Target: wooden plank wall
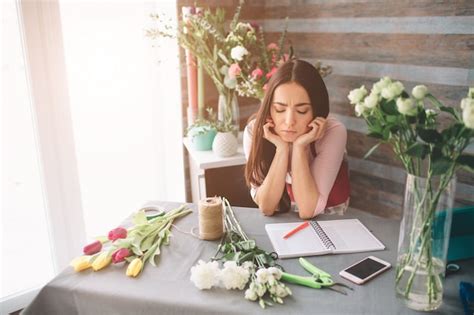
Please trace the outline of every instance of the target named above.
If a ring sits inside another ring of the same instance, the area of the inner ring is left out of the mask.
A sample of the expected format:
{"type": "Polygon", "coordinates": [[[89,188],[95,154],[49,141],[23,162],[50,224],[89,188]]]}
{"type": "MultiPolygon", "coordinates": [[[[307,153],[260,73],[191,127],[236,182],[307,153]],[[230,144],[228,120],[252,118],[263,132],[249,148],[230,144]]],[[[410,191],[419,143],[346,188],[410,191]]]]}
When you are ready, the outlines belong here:
{"type": "MultiPolygon", "coordinates": [[[[285,16],[289,17],[288,37],[299,57],[309,61],[320,60],[333,66],[333,73],[325,79],[330,96],[331,110],[348,128],[348,151],[352,184],[351,206],[382,216],[400,218],[406,174],[388,146],[383,146],[367,160],[361,159],[376,141],[365,135],[365,125],[362,119],[356,118],[346,96],[350,90],[364,84],[369,87],[381,77],[387,75],[402,81],[408,89],[418,84],[424,84],[448,106],[459,106],[460,99],[466,96],[468,86],[474,86],[474,1],[437,1],[417,0],[413,1],[315,0],[268,0],[264,1],[247,1],[243,11],[243,18],[260,23],[267,34],[267,41],[276,40],[283,27],[285,16]]],[[[457,175],[456,206],[474,205],[474,175],[461,170],[457,175]]],[[[245,126],[245,120],[259,107],[255,101],[242,98],[239,102],[241,113],[241,126],[245,126]]],[[[238,1],[207,1],[210,6],[226,6],[232,13],[238,1]]],[[[217,94],[208,81],[206,101],[212,104],[216,103],[217,94]]],[[[195,1],[180,1],[178,5],[189,5],[195,1]]],[[[471,145],[468,152],[474,155],[474,149],[471,145]]],[[[185,92],[182,103],[186,103],[185,92]]]]}

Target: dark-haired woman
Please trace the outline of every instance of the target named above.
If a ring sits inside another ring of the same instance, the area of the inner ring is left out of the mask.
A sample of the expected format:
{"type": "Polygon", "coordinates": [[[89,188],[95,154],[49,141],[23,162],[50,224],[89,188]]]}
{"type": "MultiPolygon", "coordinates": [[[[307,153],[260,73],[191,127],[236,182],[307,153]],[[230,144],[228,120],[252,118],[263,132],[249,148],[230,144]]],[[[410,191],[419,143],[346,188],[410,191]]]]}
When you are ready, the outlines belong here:
{"type": "Polygon", "coordinates": [[[344,159],[347,136],[347,132],[343,124],[329,115],[329,102],[328,93],[324,83],[316,68],[309,63],[301,60],[290,60],[280,66],[268,83],[265,96],[255,119],[251,119],[244,132],[244,149],[247,159],[245,175],[253,199],[265,215],[272,215],[277,211],[287,211],[293,206],[302,219],[308,219],[324,212],[333,212],[344,213],[348,204],[350,191],[347,164],[344,159]]]}

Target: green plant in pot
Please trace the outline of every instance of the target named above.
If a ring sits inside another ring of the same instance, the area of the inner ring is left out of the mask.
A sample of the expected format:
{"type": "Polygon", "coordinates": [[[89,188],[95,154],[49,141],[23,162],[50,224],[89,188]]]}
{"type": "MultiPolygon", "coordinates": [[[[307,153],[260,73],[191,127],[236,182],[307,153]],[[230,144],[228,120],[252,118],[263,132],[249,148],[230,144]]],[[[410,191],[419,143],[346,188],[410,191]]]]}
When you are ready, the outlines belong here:
{"type": "Polygon", "coordinates": [[[216,115],[211,108],[207,108],[207,114],[208,118],[199,118],[191,125],[187,129],[186,133],[189,138],[193,148],[198,151],[207,151],[212,149],[213,142],[218,130],[218,123],[216,119],[216,115]]]}

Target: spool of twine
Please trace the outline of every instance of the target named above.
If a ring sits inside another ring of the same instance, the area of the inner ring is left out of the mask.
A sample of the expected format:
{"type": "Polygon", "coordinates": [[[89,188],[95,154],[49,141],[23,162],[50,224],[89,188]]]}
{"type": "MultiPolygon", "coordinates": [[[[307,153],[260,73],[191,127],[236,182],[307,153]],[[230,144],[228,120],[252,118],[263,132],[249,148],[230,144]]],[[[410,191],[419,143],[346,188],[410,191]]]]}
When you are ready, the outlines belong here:
{"type": "Polygon", "coordinates": [[[199,238],[206,240],[216,240],[222,237],[224,232],[223,227],[223,219],[222,202],[219,197],[210,197],[199,201],[198,206],[199,228],[199,238]]]}

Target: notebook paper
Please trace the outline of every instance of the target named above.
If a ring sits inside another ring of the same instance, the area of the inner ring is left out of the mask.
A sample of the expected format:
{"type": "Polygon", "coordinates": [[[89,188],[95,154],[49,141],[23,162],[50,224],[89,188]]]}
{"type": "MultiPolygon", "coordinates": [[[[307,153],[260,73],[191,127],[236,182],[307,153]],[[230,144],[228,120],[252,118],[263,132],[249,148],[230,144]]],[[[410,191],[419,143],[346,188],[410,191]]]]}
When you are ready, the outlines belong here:
{"type": "Polygon", "coordinates": [[[344,220],[310,221],[311,225],[286,239],[282,239],[286,233],[302,223],[300,222],[288,223],[266,224],[265,228],[275,251],[281,258],[285,258],[317,255],[361,252],[368,251],[383,250],[385,247],[358,219],[348,219],[344,220]]]}

